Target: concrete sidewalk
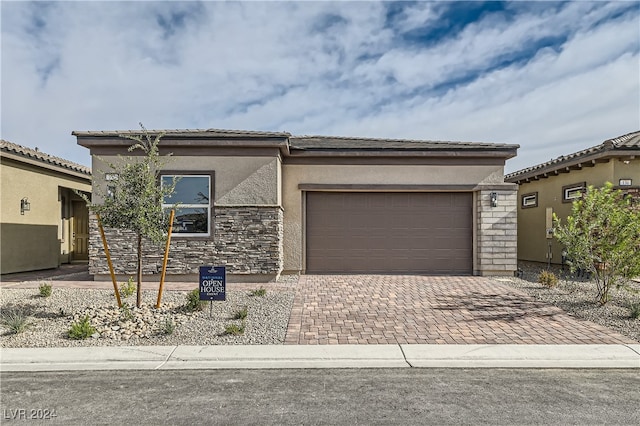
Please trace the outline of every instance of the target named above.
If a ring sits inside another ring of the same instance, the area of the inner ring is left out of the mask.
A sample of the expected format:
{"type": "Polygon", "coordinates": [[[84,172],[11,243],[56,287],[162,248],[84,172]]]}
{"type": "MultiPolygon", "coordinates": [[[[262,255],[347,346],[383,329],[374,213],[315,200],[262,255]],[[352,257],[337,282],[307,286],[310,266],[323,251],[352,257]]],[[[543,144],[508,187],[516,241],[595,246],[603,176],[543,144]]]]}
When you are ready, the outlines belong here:
{"type": "Polygon", "coordinates": [[[390,345],[286,346],[282,345],[256,346],[168,346],[41,348],[2,348],[0,352],[0,372],[64,371],[79,370],[225,369],[348,368],[591,368],[625,368],[640,369],[640,345],[413,345],[390,345]]]}

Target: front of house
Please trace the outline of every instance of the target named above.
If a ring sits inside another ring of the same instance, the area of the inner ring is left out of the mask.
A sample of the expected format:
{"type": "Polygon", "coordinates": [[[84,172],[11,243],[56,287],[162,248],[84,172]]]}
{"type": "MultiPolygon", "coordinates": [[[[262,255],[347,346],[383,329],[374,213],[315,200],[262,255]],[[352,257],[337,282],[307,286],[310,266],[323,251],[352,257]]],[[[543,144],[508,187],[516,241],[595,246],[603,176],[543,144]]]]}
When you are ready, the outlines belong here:
{"type": "MultiPolygon", "coordinates": [[[[282,132],[211,130],[168,130],[159,145],[161,154],[173,153],[161,179],[180,178],[171,202],[180,201],[174,225],[168,269],[169,279],[192,279],[201,265],[226,265],[231,279],[269,281],[282,274],[303,273],[355,273],[512,275],[516,268],[516,185],[504,182],[504,162],[517,154],[517,145],[381,139],[295,136],[282,132]]],[[[109,186],[99,171],[108,172],[107,164],[126,154],[131,141],[123,137],[140,133],[134,131],[75,131],[79,144],[90,149],[96,178],[93,185],[109,186]]],[[[133,238],[125,233],[107,230],[107,237],[117,273],[126,276],[135,270],[133,238]]],[[[108,270],[96,222],[92,220],[90,235],[90,272],[98,279],[108,279],[108,270]]],[[[159,274],[162,264],[162,251],[151,247],[145,255],[145,274],[159,274]]]]}
{"type": "Polygon", "coordinates": [[[640,130],[607,140],[590,148],[506,175],[505,181],[519,185],[518,194],[518,258],[523,260],[558,264],[562,264],[562,246],[553,236],[553,214],[557,215],[564,224],[571,212],[573,200],[579,199],[588,186],[601,187],[608,181],[628,196],[640,199],[640,130]]]}

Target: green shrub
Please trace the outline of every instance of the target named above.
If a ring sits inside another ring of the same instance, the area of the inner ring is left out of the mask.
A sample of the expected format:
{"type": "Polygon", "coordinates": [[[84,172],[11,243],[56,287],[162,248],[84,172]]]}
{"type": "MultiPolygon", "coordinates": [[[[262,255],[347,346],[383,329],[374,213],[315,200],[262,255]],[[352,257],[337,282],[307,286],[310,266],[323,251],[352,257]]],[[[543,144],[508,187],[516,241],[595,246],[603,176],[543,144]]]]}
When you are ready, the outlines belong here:
{"type": "Polygon", "coordinates": [[[88,315],[84,315],[86,316],[80,320],[76,322],[72,323],[71,327],[68,333],[68,337],[75,340],[82,340],[90,337],[98,331],[91,325],[88,315]]]}
{"type": "Polygon", "coordinates": [[[634,303],[629,306],[630,312],[630,317],[633,319],[640,319],[640,302],[636,303],[634,303]]]}
{"type": "Polygon", "coordinates": [[[122,298],[127,298],[131,296],[135,293],[136,293],[137,287],[134,281],[133,277],[129,277],[128,281],[126,283],[122,283],[119,289],[119,292],[122,298]]]}
{"type": "Polygon", "coordinates": [[[121,319],[124,321],[131,321],[134,319],[134,315],[131,309],[127,303],[124,303],[120,309],[121,313],[121,319]]]}
{"type": "Polygon", "coordinates": [[[2,312],[1,319],[2,325],[9,329],[10,334],[18,334],[23,332],[30,328],[32,324],[29,318],[29,313],[28,309],[17,307],[4,308],[2,312]]]}
{"type": "Polygon", "coordinates": [[[47,283],[41,283],[39,287],[39,293],[41,297],[50,297],[52,293],[52,288],[51,284],[47,283]]]}
{"type": "Polygon", "coordinates": [[[225,327],[225,334],[228,335],[240,335],[244,334],[245,330],[245,324],[244,322],[239,326],[235,324],[230,324],[225,327]]]}
{"type": "Polygon", "coordinates": [[[248,315],[248,311],[247,307],[242,308],[244,309],[239,310],[234,314],[233,319],[236,320],[242,320],[246,319],[247,315],[248,315]]]}
{"type": "Polygon", "coordinates": [[[250,295],[256,297],[262,297],[266,295],[266,289],[262,287],[259,289],[257,289],[250,292],[250,295]]]}
{"type": "Polygon", "coordinates": [[[175,323],[171,317],[167,317],[163,323],[161,327],[161,333],[165,335],[172,335],[174,332],[176,327],[175,323]]]}
{"type": "Polygon", "coordinates": [[[551,288],[555,287],[558,283],[558,279],[556,275],[552,272],[544,270],[539,274],[538,278],[538,282],[545,286],[549,288],[551,288]]]}
{"type": "Polygon", "coordinates": [[[203,310],[206,305],[206,301],[200,300],[200,292],[198,287],[187,294],[186,298],[187,302],[186,305],[186,309],[191,312],[203,310]]]}

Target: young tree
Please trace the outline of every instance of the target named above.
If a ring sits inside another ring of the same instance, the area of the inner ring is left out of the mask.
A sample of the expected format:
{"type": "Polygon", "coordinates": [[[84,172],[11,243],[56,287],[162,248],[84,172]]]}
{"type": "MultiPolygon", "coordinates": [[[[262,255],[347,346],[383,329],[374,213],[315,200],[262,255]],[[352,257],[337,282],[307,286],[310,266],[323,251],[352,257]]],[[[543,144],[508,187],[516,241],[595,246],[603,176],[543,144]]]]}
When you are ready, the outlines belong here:
{"type": "Polygon", "coordinates": [[[554,214],[555,236],[566,248],[571,270],[581,269],[590,272],[595,278],[598,291],[598,303],[605,304],[609,299],[609,292],[612,286],[630,278],[640,276],[640,209],[632,204],[631,199],[623,197],[621,191],[615,191],[612,184],[607,182],[603,188],[588,187],[581,199],[574,201],[571,214],[564,225],[554,214]]]}
{"type": "Polygon", "coordinates": [[[163,198],[172,194],[175,188],[175,180],[171,186],[161,186],[159,178],[160,172],[167,159],[159,154],[158,145],[164,134],[151,135],[140,122],[142,131],[140,135],[121,135],[134,142],[129,148],[129,152],[140,149],[145,155],[124,157],[120,156],[117,163],[107,163],[111,170],[103,173],[108,188],[94,188],[102,202],[98,203],[88,202],[89,209],[100,215],[101,222],[108,227],[132,231],[136,237],[137,273],[137,307],[141,307],[142,291],[142,259],[143,243],[145,238],[158,245],[165,240],[169,217],[163,213],[162,204],[163,198]]]}

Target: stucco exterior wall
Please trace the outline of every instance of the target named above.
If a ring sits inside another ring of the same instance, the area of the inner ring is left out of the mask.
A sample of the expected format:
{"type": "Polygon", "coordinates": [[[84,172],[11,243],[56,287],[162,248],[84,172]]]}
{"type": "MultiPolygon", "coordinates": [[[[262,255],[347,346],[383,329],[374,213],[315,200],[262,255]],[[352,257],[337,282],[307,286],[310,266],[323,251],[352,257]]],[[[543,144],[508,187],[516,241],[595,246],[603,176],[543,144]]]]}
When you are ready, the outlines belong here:
{"type": "Polygon", "coordinates": [[[582,182],[598,187],[603,186],[607,181],[617,185],[620,179],[632,179],[635,187],[640,186],[640,159],[631,160],[627,163],[617,159],[612,159],[605,163],[598,163],[593,166],[556,175],[551,175],[547,178],[519,184],[518,193],[518,258],[522,260],[541,262],[548,262],[549,243],[551,243],[551,263],[560,264],[562,260],[561,253],[563,248],[556,239],[546,239],[546,208],[552,208],[554,213],[563,221],[571,214],[572,203],[562,202],[562,187],[582,182]],[[538,192],[538,207],[522,208],[521,195],[538,192]]]}
{"type": "MultiPolygon", "coordinates": [[[[345,184],[378,185],[500,185],[504,183],[502,165],[490,165],[476,166],[472,165],[458,166],[412,165],[319,165],[285,164],[283,168],[284,248],[284,273],[293,273],[305,270],[304,212],[305,210],[303,192],[298,186],[302,184],[319,184],[336,185],[345,184]]],[[[515,236],[512,254],[513,261],[508,264],[509,268],[515,261],[515,236]]],[[[515,235],[515,212],[514,209],[512,228],[515,235]]],[[[515,197],[516,190],[515,186],[509,192],[515,197]]],[[[488,266],[486,262],[481,267],[488,266]]],[[[505,269],[500,265],[499,270],[505,269]]]]}
{"type": "MultiPolygon", "coordinates": [[[[281,162],[279,158],[270,156],[219,156],[171,156],[164,167],[165,170],[180,171],[187,175],[189,171],[211,171],[215,172],[214,181],[214,201],[216,205],[252,205],[275,206],[280,205],[280,188],[281,162]]],[[[111,169],[105,163],[117,163],[118,157],[111,157],[105,156],[101,159],[93,156],[93,169],[96,176],[101,171],[107,171],[111,169]]]]}
{"type": "MultiPolygon", "coordinates": [[[[53,268],[59,266],[63,252],[71,249],[69,238],[62,234],[61,193],[71,194],[72,188],[89,193],[91,189],[88,177],[84,179],[2,157],[0,165],[0,201],[1,205],[0,222],[2,227],[1,238],[1,273],[8,273],[53,268]],[[20,214],[20,199],[27,197],[30,204],[30,210],[20,214]],[[63,192],[61,188],[69,188],[63,192]]],[[[66,229],[71,225],[67,218],[66,229]]]]}
{"type": "MultiPolygon", "coordinates": [[[[172,235],[167,273],[168,280],[178,275],[182,279],[197,279],[198,267],[202,265],[226,265],[230,279],[269,281],[277,278],[282,269],[282,256],[283,214],[281,204],[281,158],[270,156],[172,156],[163,169],[178,174],[188,174],[192,172],[214,172],[212,235],[200,237],[184,237],[177,233],[172,235]]],[[[122,278],[134,274],[136,267],[133,234],[106,228],[105,232],[116,272],[122,278]]],[[[91,227],[90,273],[98,280],[109,279],[109,272],[96,222],[94,217],[91,227]]],[[[146,243],[143,264],[145,274],[157,274],[161,272],[164,248],[146,243]]],[[[105,162],[115,162],[117,157],[99,159],[94,157],[94,170],[105,170],[105,162]]]]}

